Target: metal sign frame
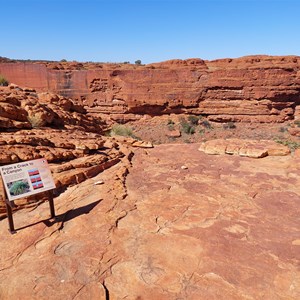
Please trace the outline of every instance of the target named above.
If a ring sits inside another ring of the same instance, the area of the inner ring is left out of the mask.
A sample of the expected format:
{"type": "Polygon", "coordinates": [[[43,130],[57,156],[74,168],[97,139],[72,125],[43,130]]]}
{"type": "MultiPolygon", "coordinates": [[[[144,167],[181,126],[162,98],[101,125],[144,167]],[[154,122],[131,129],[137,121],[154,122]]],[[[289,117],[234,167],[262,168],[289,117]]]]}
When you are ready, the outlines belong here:
{"type": "MultiPolygon", "coordinates": [[[[8,219],[9,230],[11,234],[15,234],[17,231],[14,226],[13,213],[13,208],[16,207],[14,200],[10,200],[8,195],[7,192],[7,185],[2,175],[1,178],[1,182],[4,193],[4,199],[6,206],[7,217],[8,219]]],[[[45,190],[37,191],[30,193],[27,197],[25,193],[23,197],[18,196],[18,200],[20,198],[25,198],[34,194],[42,193],[47,191],[48,193],[48,198],[50,209],[50,213],[51,219],[55,218],[56,217],[55,212],[55,210],[53,198],[53,194],[52,190],[55,188],[55,184],[54,187],[49,188],[45,190]]],[[[35,161],[31,161],[23,162],[24,163],[29,163],[34,162],[39,160],[33,160],[35,161]]],[[[45,161],[45,162],[48,167],[46,159],[45,161]]],[[[50,172],[51,179],[53,180],[51,174],[50,172]]],[[[12,165],[8,165],[4,167],[11,166],[12,165]]],[[[13,167],[16,164],[12,164],[13,167]]]]}
{"type": "MultiPolygon", "coordinates": [[[[6,194],[6,190],[5,193],[5,200],[7,215],[9,228],[9,232],[12,234],[18,233],[14,226],[14,223],[12,209],[17,206],[15,206],[14,201],[9,201],[6,194]]],[[[49,194],[48,198],[50,210],[50,219],[54,219],[56,217],[52,191],[49,191],[48,194],[49,194]]],[[[1,179],[2,183],[4,182],[1,179]]]]}

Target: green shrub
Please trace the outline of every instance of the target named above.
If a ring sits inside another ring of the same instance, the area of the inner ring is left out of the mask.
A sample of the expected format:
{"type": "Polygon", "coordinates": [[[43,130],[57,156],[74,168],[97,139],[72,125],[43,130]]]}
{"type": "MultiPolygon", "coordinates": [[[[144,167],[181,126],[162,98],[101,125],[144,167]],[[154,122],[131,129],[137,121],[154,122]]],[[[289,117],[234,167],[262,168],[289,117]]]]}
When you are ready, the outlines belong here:
{"type": "Polygon", "coordinates": [[[175,127],[174,125],[175,125],[174,121],[173,121],[170,119],[169,118],[167,125],[169,130],[172,131],[176,128],[175,127]]]}
{"type": "Polygon", "coordinates": [[[30,188],[28,182],[20,181],[18,181],[13,183],[9,190],[11,195],[16,196],[16,195],[20,195],[24,193],[29,191],[30,188]]]}
{"type": "Polygon", "coordinates": [[[6,81],[6,78],[1,75],[0,76],[0,86],[8,86],[9,83],[7,79],[6,81]]]}
{"type": "Polygon", "coordinates": [[[207,120],[205,120],[200,123],[200,124],[207,129],[213,129],[213,127],[209,121],[207,120]]]}
{"type": "Polygon", "coordinates": [[[189,115],[188,118],[189,123],[192,125],[198,125],[198,121],[200,120],[200,117],[193,115],[189,115]]]}
{"type": "Polygon", "coordinates": [[[296,149],[300,148],[300,143],[288,140],[283,140],[275,139],[275,143],[276,142],[278,143],[286,146],[289,147],[290,150],[293,151],[296,149]]]}
{"type": "Polygon", "coordinates": [[[174,124],[168,124],[168,129],[171,131],[173,131],[175,128],[174,124]]]}
{"type": "Polygon", "coordinates": [[[181,128],[182,132],[186,133],[187,134],[194,134],[195,132],[195,127],[189,123],[187,122],[185,118],[181,118],[180,123],[181,128]]]}
{"type": "Polygon", "coordinates": [[[124,125],[116,124],[117,125],[113,125],[111,130],[110,132],[110,136],[120,136],[131,137],[135,138],[134,134],[133,133],[132,128],[128,127],[124,125]]]}
{"type": "Polygon", "coordinates": [[[202,128],[199,130],[199,134],[202,135],[205,133],[205,129],[202,128]]]}
{"type": "Polygon", "coordinates": [[[186,133],[189,134],[194,134],[195,132],[195,127],[190,125],[186,128],[186,133]]]}

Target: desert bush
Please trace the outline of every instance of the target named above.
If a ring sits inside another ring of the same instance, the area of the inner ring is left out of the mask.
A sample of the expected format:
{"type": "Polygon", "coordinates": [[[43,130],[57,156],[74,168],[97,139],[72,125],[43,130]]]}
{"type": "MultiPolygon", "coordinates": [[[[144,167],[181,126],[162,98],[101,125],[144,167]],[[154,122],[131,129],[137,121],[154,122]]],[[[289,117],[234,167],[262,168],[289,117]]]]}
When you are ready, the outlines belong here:
{"type": "Polygon", "coordinates": [[[200,123],[200,124],[207,129],[213,129],[213,127],[209,121],[207,120],[205,120],[200,123]]]}
{"type": "Polygon", "coordinates": [[[131,137],[135,138],[132,128],[128,127],[124,125],[118,124],[114,125],[113,125],[111,130],[110,131],[110,136],[120,136],[131,137]]]}
{"type": "Polygon", "coordinates": [[[204,118],[203,117],[202,115],[189,115],[188,117],[188,121],[191,123],[189,124],[198,125],[200,120],[204,118]]]}
{"type": "Polygon", "coordinates": [[[288,129],[285,127],[280,127],[279,130],[279,132],[283,133],[287,131],[288,129]]]}
{"type": "Polygon", "coordinates": [[[200,117],[193,115],[189,115],[188,118],[188,120],[191,125],[198,125],[198,123],[200,119],[200,117]]]}
{"type": "Polygon", "coordinates": [[[290,150],[293,151],[296,149],[300,148],[300,143],[294,141],[286,140],[275,139],[275,143],[276,142],[278,143],[286,146],[289,147],[290,150]]]}
{"type": "Polygon", "coordinates": [[[187,122],[185,118],[183,118],[180,120],[180,124],[182,132],[186,133],[187,134],[194,134],[195,132],[195,127],[188,122],[187,122]]]}
{"type": "Polygon", "coordinates": [[[175,128],[174,124],[168,124],[168,129],[171,131],[173,131],[175,128]]]}
{"type": "Polygon", "coordinates": [[[186,140],[185,138],[183,142],[187,144],[189,144],[193,142],[191,140],[187,138],[186,140]]]}
{"type": "Polygon", "coordinates": [[[0,86],[8,86],[9,82],[8,81],[4,76],[0,75],[0,86]]]}
{"type": "Polygon", "coordinates": [[[224,129],[235,129],[236,127],[235,123],[233,122],[227,122],[229,123],[225,123],[223,126],[224,129]]]}
{"type": "Polygon", "coordinates": [[[167,125],[169,130],[171,131],[175,129],[175,125],[174,127],[175,124],[174,121],[173,121],[170,119],[169,118],[167,125]]]}
{"type": "Polygon", "coordinates": [[[202,135],[205,133],[205,129],[202,128],[199,130],[199,134],[202,135]]]}
{"type": "Polygon", "coordinates": [[[13,184],[9,190],[10,190],[10,194],[16,196],[16,195],[20,195],[26,192],[27,190],[28,192],[30,188],[28,183],[23,181],[18,181],[14,183],[13,184]]]}

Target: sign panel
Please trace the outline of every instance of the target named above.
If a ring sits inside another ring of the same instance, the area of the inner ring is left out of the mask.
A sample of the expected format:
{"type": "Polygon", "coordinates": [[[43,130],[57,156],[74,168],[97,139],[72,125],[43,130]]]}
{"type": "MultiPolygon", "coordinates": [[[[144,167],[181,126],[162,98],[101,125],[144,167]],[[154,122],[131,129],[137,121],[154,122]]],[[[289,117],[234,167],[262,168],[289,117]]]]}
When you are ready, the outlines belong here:
{"type": "Polygon", "coordinates": [[[20,198],[28,197],[28,196],[50,190],[55,188],[55,184],[53,179],[48,165],[47,160],[42,158],[34,160],[12,164],[0,167],[1,174],[8,198],[8,200],[13,201],[20,198]]]}

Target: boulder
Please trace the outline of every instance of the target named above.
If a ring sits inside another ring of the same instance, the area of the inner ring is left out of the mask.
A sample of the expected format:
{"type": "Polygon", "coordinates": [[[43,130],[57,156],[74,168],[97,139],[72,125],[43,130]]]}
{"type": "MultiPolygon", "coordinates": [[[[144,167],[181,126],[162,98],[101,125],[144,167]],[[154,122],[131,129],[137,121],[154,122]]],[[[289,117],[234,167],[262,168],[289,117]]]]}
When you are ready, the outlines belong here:
{"type": "Polygon", "coordinates": [[[207,154],[211,154],[215,155],[226,154],[244,156],[254,158],[262,158],[268,156],[284,156],[290,154],[290,150],[288,147],[269,140],[250,140],[228,139],[217,139],[205,142],[200,145],[199,150],[204,152],[207,154]]]}

